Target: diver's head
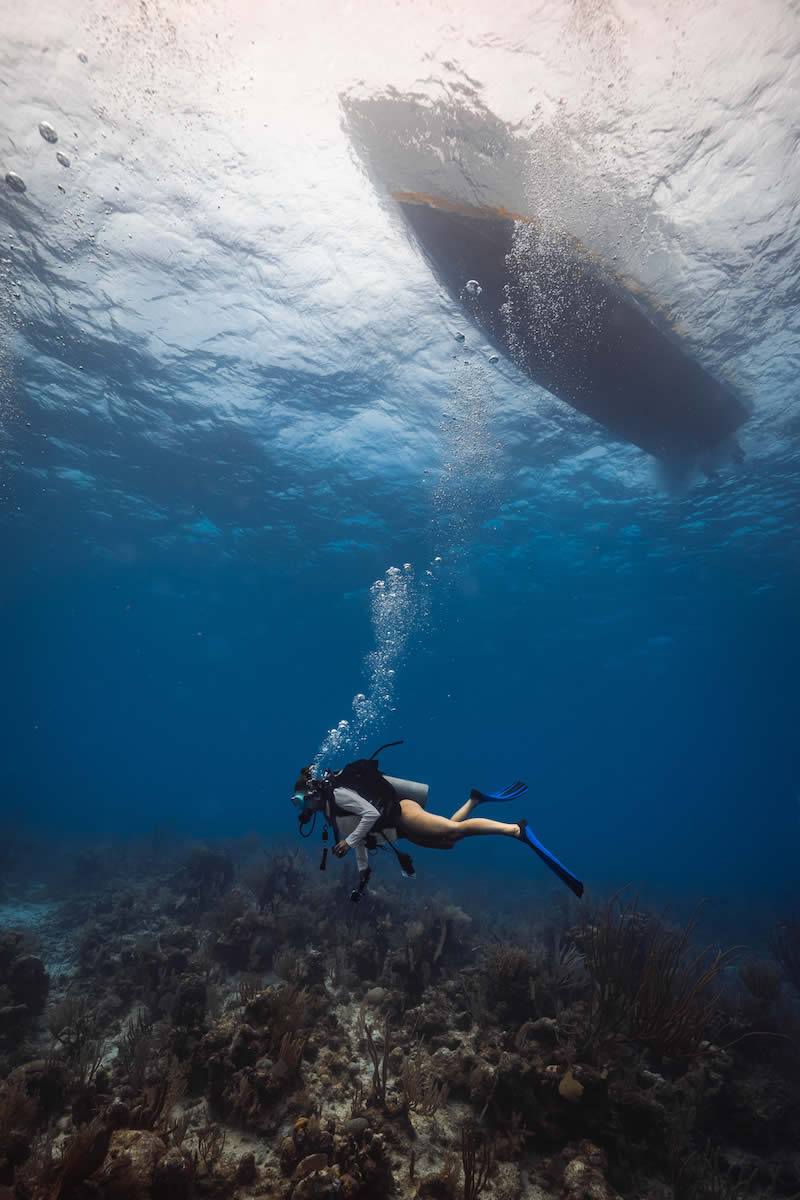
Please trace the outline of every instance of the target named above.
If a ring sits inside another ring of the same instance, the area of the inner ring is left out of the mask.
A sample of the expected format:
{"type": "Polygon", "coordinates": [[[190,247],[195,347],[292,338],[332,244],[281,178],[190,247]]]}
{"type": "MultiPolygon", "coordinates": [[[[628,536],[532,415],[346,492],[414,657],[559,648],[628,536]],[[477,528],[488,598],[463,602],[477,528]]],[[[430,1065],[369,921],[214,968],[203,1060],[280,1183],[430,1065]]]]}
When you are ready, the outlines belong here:
{"type": "Polygon", "coordinates": [[[300,773],[295,780],[294,791],[294,795],[291,799],[291,803],[295,804],[297,797],[302,798],[311,787],[311,763],[309,766],[300,768],[300,773]]]}
{"type": "Polygon", "coordinates": [[[302,768],[294,787],[294,793],[291,798],[293,804],[298,811],[298,817],[301,835],[307,837],[313,831],[317,814],[325,811],[325,797],[323,783],[312,775],[312,766],[307,766],[302,768]],[[302,831],[310,824],[311,827],[307,834],[302,831]]]}
{"type": "Polygon", "coordinates": [[[312,808],[312,794],[314,790],[314,781],[312,777],[312,764],[301,768],[300,773],[294,785],[294,795],[290,798],[297,809],[312,808]]]}

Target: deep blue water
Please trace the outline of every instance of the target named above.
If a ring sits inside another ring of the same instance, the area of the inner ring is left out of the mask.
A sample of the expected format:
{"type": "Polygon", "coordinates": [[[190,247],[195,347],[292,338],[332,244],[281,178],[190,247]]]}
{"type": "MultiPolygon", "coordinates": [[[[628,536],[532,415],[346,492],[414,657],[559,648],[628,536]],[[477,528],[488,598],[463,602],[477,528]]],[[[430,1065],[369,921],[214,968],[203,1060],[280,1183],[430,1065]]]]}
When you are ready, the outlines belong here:
{"type": "MultiPolygon", "coordinates": [[[[386,769],[431,782],[432,808],[454,809],[470,786],[500,784],[521,775],[532,787],[524,812],[542,839],[598,892],[632,881],[674,900],[674,894],[760,908],[793,901],[797,828],[797,664],[795,606],[791,595],[741,596],[735,572],[710,584],[700,577],[677,599],[635,604],[629,621],[609,635],[586,634],[585,605],[591,599],[593,618],[613,622],[618,599],[600,567],[589,596],[581,590],[536,597],[506,591],[501,572],[489,573],[472,594],[444,596],[434,632],[402,668],[394,713],[388,714],[368,751],[383,740],[404,737],[407,745],[383,753],[386,769]],[[646,641],[654,617],[676,642],[654,646],[646,641]]],[[[294,776],[334,714],[346,711],[363,654],[369,650],[369,613],[363,595],[343,604],[333,576],[321,582],[311,570],[290,580],[238,566],[213,570],[163,565],[28,571],[3,598],[3,648],[7,693],[2,780],[8,811],[39,829],[98,834],[142,833],[164,823],[200,836],[234,836],[251,830],[286,841],[294,836],[294,813],[287,802],[294,776]]],[[[504,841],[464,844],[448,855],[419,851],[418,869],[425,882],[480,872],[497,888],[552,884],[534,859],[504,841]]],[[[658,573],[651,568],[633,581],[657,591],[658,573]]]]}
{"type": "MultiPolygon", "coordinates": [[[[0,193],[3,263],[3,415],[0,784],[4,820],[40,831],[106,841],[166,826],[202,837],[234,837],[251,830],[292,845],[297,821],[288,800],[297,771],[365,691],[375,715],[353,752],[403,737],[380,761],[392,774],[429,781],[435,811],[452,812],[469,790],[524,778],[532,788],[521,815],[597,895],[630,883],[682,909],[707,896],[714,930],[751,938],[795,902],[800,827],[798,477],[796,253],[785,242],[796,220],[790,152],[773,174],[786,181],[751,253],[747,222],[732,215],[727,244],[699,199],[690,220],[668,195],[645,208],[653,256],[645,284],[678,309],[689,347],[710,369],[730,369],[754,400],[754,416],[741,433],[746,462],[669,492],[646,457],[525,382],[508,363],[489,368],[485,351],[352,160],[335,98],[344,80],[316,76],[308,113],[282,108],[262,135],[253,111],[219,131],[153,31],[153,68],[182,121],[151,130],[145,76],[120,77],[114,42],[94,75],[77,74],[74,39],[54,10],[45,17],[52,73],[32,58],[18,27],[4,49],[5,82],[17,98],[2,167],[26,177],[27,193],[0,193]],[[406,562],[408,589],[376,632],[369,588],[406,562]],[[60,127],[75,159],[68,171],[53,165],[36,125],[43,118],[60,127]],[[395,673],[389,702],[372,693],[367,658],[377,647],[395,673]],[[408,628],[396,655],[387,650],[397,620],[408,628]],[[744,254],[757,277],[733,269],[744,254]]],[[[489,898],[533,900],[555,886],[532,855],[500,839],[416,855],[421,879],[483,885],[489,898]]],[[[722,149],[748,127],[734,116],[741,85],[722,73],[713,85],[695,62],[686,67],[708,90],[686,100],[685,123],[700,129],[713,87],[731,89],[731,108],[713,129],[722,149]]],[[[608,210],[632,276],[645,275],[644,226],[608,210]]],[[[791,46],[797,27],[787,17],[753,53],[752,76],[777,71],[769,46],[791,46]]],[[[791,79],[774,77],[773,126],[789,129],[791,79]]],[[[593,136],[576,97],[569,117],[577,161],[593,136]]],[[[186,44],[227,81],[207,28],[186,44]]],[[[700,163],[695,188],[716,199],[720,167],[700,163]]],[[[638,137],[635,110],[613,111],[621,141],[638,137]]],[[[628,180],[637,217],[655,165],[628,180]]],[[[755,195],[760,140],[745,148],[755,195]]],[[[679,179],[679,136],[662,151],[679,179]]],[[[91,49],[97,29],[87,8],[80,37],[91,49]]],[[[555,38],[548,52],[556,75],[563,66],[555,38]]]]}

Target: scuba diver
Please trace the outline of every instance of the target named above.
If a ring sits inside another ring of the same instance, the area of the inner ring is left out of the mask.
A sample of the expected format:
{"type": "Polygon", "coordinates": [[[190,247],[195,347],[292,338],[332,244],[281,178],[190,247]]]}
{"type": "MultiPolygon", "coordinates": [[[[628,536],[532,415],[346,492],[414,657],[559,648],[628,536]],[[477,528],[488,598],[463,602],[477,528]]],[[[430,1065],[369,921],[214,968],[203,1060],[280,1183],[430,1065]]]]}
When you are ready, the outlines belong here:
{"type": "Polygon", "coordinates": [[[323,817],[323,851],[320,869],[326,868],[328,831],[329,825],[334,837],[333,854],[341,859],[354,849],[359,873],[359,886],[351,894],[351,901],[360,901],[371,873],[366,852],[380,848],[390,848],[397,857],[404,876],[414,876],[414,866],[410,856],[397,850],[394,843],[401,838],[423,848],[451,850],[459,840],[469,837],[499,835],[522,841],[580,898],[585,886],[542,845],[523,818],[509,823],[471,815],[477,807],[486,802],[496,803],[518,799],[528,791],[527,786],[521,780],[492,793],[472,789],[466,802],[449,818],[426,812],[428,785],[384,775],[374,758],[382,749],[403,743],[395,742],[382,746],[368,759],[355,760],[336,772],[326,771],[315,778],[312,765],[303,767],[296,782],[292,802],[298,810],[301,836],[308,837],[313,831],[318,813],[323,817]]]}

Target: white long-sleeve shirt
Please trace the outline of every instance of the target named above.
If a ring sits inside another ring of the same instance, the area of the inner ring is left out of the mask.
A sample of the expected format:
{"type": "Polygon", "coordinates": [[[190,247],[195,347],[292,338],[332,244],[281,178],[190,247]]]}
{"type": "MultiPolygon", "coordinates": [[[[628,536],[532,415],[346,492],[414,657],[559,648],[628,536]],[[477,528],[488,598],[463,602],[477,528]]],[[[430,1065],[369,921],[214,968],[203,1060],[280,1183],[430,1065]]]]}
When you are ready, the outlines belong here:
{"type": "MultiPolygon", "coordinates": [[[[336,820],[340,835],[355,852],[359,870],[364,870],[368,865],[367,851],[365,841],[380,816],[379,810],[371,803],[350,788],[340,787],[334,789],[334,796],[338,808],[345,811],[341,814],[337,814],[336,820]]],[[[393,829],[386,829],[375,834],[379,844],[383,841],[387,842],[397,840],[397,832],[393,829]]]]}

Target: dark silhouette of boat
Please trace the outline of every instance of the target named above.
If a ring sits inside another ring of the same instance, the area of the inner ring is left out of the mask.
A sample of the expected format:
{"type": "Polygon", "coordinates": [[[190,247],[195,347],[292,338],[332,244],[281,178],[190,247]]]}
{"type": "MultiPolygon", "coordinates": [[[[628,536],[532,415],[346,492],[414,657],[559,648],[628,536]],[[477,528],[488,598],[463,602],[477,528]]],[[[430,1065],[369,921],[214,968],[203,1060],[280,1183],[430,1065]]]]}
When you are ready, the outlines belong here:
{"type": "Polygon", "coordinates": [[[661,310],[617,278],[571,236],[544,227],[512,206],[523,201],[514,173],[519,161],[510,132],[492,115],[473,108],[466,112],[390,92],[387,96],[342,99],[351,138],[378,188],[390,193],[440,282],[494,346],[545,388],[616,435],[673,465],[697,462],[719,448],[741,455],[732,436],[749,415],[749,404],[732,386],[716,378],[688,353],[661,310]]]}

